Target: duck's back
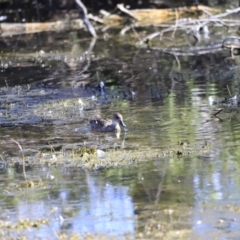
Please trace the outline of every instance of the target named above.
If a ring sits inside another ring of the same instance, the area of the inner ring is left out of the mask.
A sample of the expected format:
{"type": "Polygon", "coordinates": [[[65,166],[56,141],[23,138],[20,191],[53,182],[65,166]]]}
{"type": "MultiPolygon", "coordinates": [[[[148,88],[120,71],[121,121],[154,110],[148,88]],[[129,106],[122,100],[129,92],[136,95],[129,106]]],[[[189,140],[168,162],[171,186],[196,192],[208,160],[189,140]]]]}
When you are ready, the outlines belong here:
{"type": "Polygon", "coordinates": [[[114,126],[111,119],[95,118],[97,119],[90,120],[90,123],[92,130],[99,131],[114,131],[116,127],[115,124],[114,126]]]}

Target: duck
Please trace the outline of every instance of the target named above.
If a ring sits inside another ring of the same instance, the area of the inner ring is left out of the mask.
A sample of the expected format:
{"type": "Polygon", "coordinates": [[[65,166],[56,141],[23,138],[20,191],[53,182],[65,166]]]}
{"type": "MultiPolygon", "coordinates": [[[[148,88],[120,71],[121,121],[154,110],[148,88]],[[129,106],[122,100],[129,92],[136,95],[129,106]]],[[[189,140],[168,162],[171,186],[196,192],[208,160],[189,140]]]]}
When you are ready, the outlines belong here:
{"type": "Polygon", "coordinates": [[[90,124],[91,128],[93,131],[106,132],[111,132],[115,131],[116,132],[120,132],[121,130],[121,126],[125,128],[126,126],[123,120],[123,116],[119,113],[118,112],[113,114],[112,119],[108,118],[104,118],[98,117],[95,119],[90,120],[90,124]]]}

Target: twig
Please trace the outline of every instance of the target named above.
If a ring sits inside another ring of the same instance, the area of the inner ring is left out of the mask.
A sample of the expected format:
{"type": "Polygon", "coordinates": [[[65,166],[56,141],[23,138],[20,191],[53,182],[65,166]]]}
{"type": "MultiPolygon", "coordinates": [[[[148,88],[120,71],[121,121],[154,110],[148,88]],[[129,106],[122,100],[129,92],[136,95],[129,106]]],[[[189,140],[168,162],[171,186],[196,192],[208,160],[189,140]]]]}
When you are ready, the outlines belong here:
{"type": "Polygon", "coordinates": [[[226,85],[228,92],[231,98],[231,96],[232,96],[229,88],[228,85],[226,85]]]}
{"type": "Polygon", "coordinates": [[[96,72],[97,78],[98,82],[100,80],[99,76],[99,72],[98,71],[96,72]]]}
{"type": "Polygon", "coordinates": [[[1,154],[0,156],[1,160],[4,162],[6,162],[2,156],[1,154]]]}
{"type": "Polygon", "coordinates": [[[162,33],[160,32],[157,32],[153,33],[142,39],[140,39],[142,40],[137,43],[142,44],[144,43],[148,40],[150,40],[160,35],[162,33]]]}
{"type": "Polygon", "coordinates": [[[174,55],[174,51],[173,54],[175,58],[178,65],[178,69],[180,70],[181,68],[181,64],[177,55],[175,53],[174,55]]]}
{"type": "Polygon", "coordinates": [[[220,18],[225,17],[229,15],[234,13],[238,13],[240,11],[240,7],[238,8],[236,8],[232,10],[228,10],[224,13],[216,15],[214,15],[209,19],[216,18],[220,18]]]}
{"type": "Polygon", "coordinates": [[[219,111],[214,114],[212,114],[216,117],[219,113],[223,111],[223,109],[220,109],[219,111]]]}
{"type": "Polygon", "coordinates": [[[139,35],[135,29],[133,25],[131,25],[132,30],[137,38],[138,38],[139,42],[141,40],[139,35]]]}
{"type": "Polygon", "coordinates": [[[81,1],[82,0],[75,0],[75,1],[78,5],[80,9],[79,11],[83,22],[87,29],[93,37],[97,37],[96,31],[95,30],[88,18],[88,15],[87,10],[85,6],[81,1]]]}
{"type": "Polygon", "coordinates": [[[25,167],[25,163],[24,159],[23,150],[20,144],[18,144],[20,143],[13,139],[10,140],[17,144],[22,153],[22,159],[23,173],[24,177],[26,182],[28,182],[27,173],[26,175],[25,167]]]}
{"type": "Polygon", "coordinates": [[[133,18],[133,19],[138,20],[140,20],[134,16],[129,10],[125,8],[123,4],[117,4],[117,8],[123,12],[127,14],[133,18]]]}
{"type": "Polygon", "coordinates": [[[125,35],[126,32],[132,28],[132,25],[127,25],[129,26],[126,26],[121,30],[120,35],[123,35],[121,36],[125,35]]]}
{"type": "Polygon", "coordinates": [[[78,74],[79,75],[81,75],[88,70],[89,67],[91,62],[91,55],[90,57],[93,47],[94,47],[96,42],[96,38],[92,38],[91,43],[90,41],[89,47],[87,51],[86,58],[86,64],[78,74]]]}
{"type": "Polygon", "coordinates": [[[222,43],[216,43],[218,44],[207,46],[199,46],[194,47],[176,48],[167,48],[155,47],[151,47],[151,49],[156,50],[158,50],[167,53],[179,56],[193,56],[205,54],[210,53],[219,52],[217,51],[222,51],[222,43]]]}
{"type": "Polygon", "coordinates": [[[172,38],[174,38],[178,25],[178,23],[179,15],[177,10],[175,10],[176,15],[175,26],[174,30],[172,34],[172,38]]]}

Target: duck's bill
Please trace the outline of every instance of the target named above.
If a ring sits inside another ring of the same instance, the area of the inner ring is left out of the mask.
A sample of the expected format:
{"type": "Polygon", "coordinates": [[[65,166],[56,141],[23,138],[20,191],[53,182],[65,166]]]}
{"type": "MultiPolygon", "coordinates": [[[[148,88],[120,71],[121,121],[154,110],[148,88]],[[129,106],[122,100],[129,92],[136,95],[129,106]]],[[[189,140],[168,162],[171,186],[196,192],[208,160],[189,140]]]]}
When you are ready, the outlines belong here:
{"type": "Polygon", "coordinates": [[[125,123],[124,123],[121,119],[120,124],[122,127],[126,127],[125,123]]]}

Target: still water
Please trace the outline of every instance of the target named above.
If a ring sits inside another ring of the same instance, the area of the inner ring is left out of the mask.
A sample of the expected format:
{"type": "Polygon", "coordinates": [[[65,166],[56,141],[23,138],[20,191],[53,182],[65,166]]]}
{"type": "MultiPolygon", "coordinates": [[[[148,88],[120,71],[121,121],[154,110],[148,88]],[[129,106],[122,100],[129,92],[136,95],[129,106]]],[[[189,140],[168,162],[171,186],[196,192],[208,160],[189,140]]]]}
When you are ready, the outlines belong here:
{"type": "MultiPolygon", "coordinates": [[[[91,234],[95,238],[111,239],[115,238],[126,239],[240,239],[240,199],[239,188],[240,184],[239,149],[240,138],[239,107],[212,103],[212,99],[218,100],[238,93],[239,86],[237,58],[228,64],[222,52],[191,57],[180,57],[181,67],[177,66],[175,57],[157,50],[139,49],[110,40],[99,40],[90,47],[89,40],[81,41],[77,33],[71,32],[64,35],[39,34],[33,35],[30,43],[17,54],[13,56],[8,48],[2,57],[1,88],[1,130],[0,145],[2,162],[0,175],[1,201],[1,216],[0,235],[5,238],[25,236],[29,239],[58,239],[65,236],[81,236],[87,240],[86,234],[91,234]],[[71,163],[71,159],[65,159],[64,163],[51,165],[41,162],[26,167],[27,178],[35,183],[33,187],[27,188],[22,185],[24,178],[22,167],[13,163],[22,162],[18,146],[12,142],[11,138],[19,142],[28,161],[35,161],[37,153],[51,150],[53,155],[60,149],[83,145],[92,146],[102,150],[117,149],[118,158],[111,160],[116,162],[124,155],[130,155],[134,152],[140,154],[143,161],[121,167],[110,167],[98,170],[87,170],[71,163]],[[115,134],[104,134],[91,131],[87,120],[96,115],[111,117],[115,111],[121,112],[128,129],[122,132],[120,138],[116,138],[115,134]],[[99,80],[103,80],[106,85],[107,97],[96,90],[99,80]],[[16,167],[6,167],[6,163],[10,163],[16,167]],[[21,222],[29,220],[30,226],[21,222]],[[175,150],[185,152],[178,155],[175,150]],[[222,108],[223,112],[213,115],[222,108]],[[36,52],[32,53],[33,45],[36,52]]],[[[23,37],[16,40],[15,46],[27,40],[23,37]]]]}

